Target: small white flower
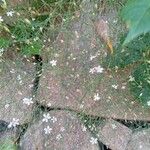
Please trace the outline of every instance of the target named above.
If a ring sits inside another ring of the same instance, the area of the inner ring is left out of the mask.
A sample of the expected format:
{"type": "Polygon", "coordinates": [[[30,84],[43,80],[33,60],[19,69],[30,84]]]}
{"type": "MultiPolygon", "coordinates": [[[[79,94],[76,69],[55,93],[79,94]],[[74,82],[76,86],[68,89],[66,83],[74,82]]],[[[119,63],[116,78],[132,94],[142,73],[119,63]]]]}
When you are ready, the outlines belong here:
{"type": "Polygon", "coordinates": [[[114,124],[112,124],[112,128],[115,129],[117,126],[114,124]]]}
{"type": "Polygon", "coordinates": [[[92,61],[93,59],[97,57],[95,54],[94,56],[90,56],[90,60],[92,61]]]}
{"type": "Polygon", "coordinates": [[[93,144],[91,145],[97,144],[98,140],[99,139],[91,137],[90,142],[93,144]]]}
{"type": "Polygon", "coordinates": [[[96,93],[94,96],[94,101],[99,101],[101,99],[99,95],[99,93],[96,93]]]}
{"type": "Polygon", "coordinates": [[[148,100],[147,105],[150,106],[150,101],[149,102],[148,100]]]}
{"type": "Polygon", "coordinates": [[[11,69],[10,72],[11,73],[15,73],[15,69],[11,69]]]}
{"type": "Polygon", "coordinates": [[[64,126],[63,128],[62,126],[60,129],[61,132],[64,132],[65,130],[64,126]]]}
{"type": "Polygon", "coordinates": [[[96,66],[98,67],[91,68],[89,72],[93,74],[96,73],[103,73],[104,70],[105,69],[100,66],[96,66]]]}
{"type": "Polygon", "coordinates": [[[3,53],[4,51],[4,49],[2,48],[0,48],[0,53],[3,53]]]}
{"type": "Polygon", "coordinates": [[[45,129],[44,127],[45,134],[50,134],[52,130],[52,127],[51,129],[48,125],[45,129]]]}
{"type": "Polygon", "coordinates": [[[50,102],[46,105],[49,107],[53,106],[52,105],[50,102]]]}
{"type": "Polygon", "coordinates": [[[56,119],[58,118],[54,117],[51,119],[53,122],[54,123],[58,120],[56,119]]]}
{"type": "Polygon", "coordinates": [[[1,15],[0,17],[0,22],[3,22],[4,21],[1,15]]]}
{"type": "Polygon", "coordinates": [[[9,11],[5,14],[8,16],[12,17],[14,13],[14,11],[9,11]]]}
{"type": "Polygon", "coordinates": [[[118,87],[118,85],[114,85],[116,84],[112,85],[112,88],[117,89],[118,87]]]}
{"type": "Polygon", "coordinates": [[[95,68],[91,68],[89,72],[89,73],[94,74],[95,72],[95,68]]]}
{"type": "Polygon", "coordinates": [[[84,104],[80,104],[79,108],[80,107],[81,110],[84,106],[84,104]]]}
{"type": "Polygon", "coordinates": [[[19,125],[19,119],[13,118],[11,122],[9,123],[8,128],[17,127],[15,126],[19,125]]]}
{"type": "Polygon", "coordinates": [[[23,98],[23,104],[25,104],[29,106],[31,104],[33,104],[32,98],[23,98]]]}
{"type": "Polygon", "coordinates": [[[87,129],[83,124],[82,126],[82,130],[84,133],[87,129]]]}
{"type": "Polygon", "coordinates": [[[124,90],[126,87],[127,86],[123,86],[120,88],[124,90]]]}
{"type": "Polygon", "coordinates": [[[6,109],[11,105],[7,104],[5,105],[5,109],[6,109]]]}
{"type": "Polygon", "coordinates": [[[49,119],[51,119],[51,117],[49,113],[45,114],[43,114],[43,118],[44,117],[42,121],[43,122],[48,122],[49,119]]]}
{"type": "Polygon", "coordinates": [[[59,141],[62,137],[61,133],[60,135],[59,133],[56,137],[57,140],[59,141]]]}
{"type": "Polygon", "coordinates": [[[56,66],[57,64],[57,60],[53,60],[51,62],[50,60],[50,64],[53,66],[56,66]]]}
{"type": "Polygon", "coordinates": [[[141,145],[138,147],[141,149],[144,147],[141,145]]]}
{"type": "Polygon", "coordinates": [[[0,58],[3,54],[4,50],[2,47],[0,50],[0,58]]]}
{"type": "Polygon", "coordinates": [[[98,67],[95,67],[96,72],[99,73],[103,73],[104,70],[105,69],[100,66],[96,66],[98,67]]]}
{"type": "Polygon", "coordinates": [[[135,78],[133,76],[129,76],[129,82],[131,82],[135,81],[135,78]]]}

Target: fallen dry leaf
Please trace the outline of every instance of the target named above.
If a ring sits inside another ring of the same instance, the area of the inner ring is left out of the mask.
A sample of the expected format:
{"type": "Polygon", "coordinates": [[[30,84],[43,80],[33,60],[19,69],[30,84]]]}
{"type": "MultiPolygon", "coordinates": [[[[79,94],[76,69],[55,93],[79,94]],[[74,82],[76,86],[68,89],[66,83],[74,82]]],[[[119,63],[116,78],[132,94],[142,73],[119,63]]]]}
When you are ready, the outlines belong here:
{"type": "Polygon", "coordinates": [[[100,39],[101,40],[105,42],[108,48],[109,53],[113,54],[113,48],[112,43],[109,36],[109,27],[106,21],[102,19],[99,20],[94,23],[94,24],[96,31],[100,39]]]}

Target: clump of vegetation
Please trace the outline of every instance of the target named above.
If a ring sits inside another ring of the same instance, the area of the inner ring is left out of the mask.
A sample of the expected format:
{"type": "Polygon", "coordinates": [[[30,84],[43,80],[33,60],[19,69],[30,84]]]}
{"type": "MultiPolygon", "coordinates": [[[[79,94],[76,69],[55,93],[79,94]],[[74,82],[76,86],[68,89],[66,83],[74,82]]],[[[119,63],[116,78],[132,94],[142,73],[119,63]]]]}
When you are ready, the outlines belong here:
{"type": "Polygon", "coordinates": [[[129,29],[129,33],[124,35],[120,38],[120,43],[115,49],[114,55],[110,56],[107,57],[106,63],[108,67],[113,68],[119,68],[117,67],[123,68],[131,64],[135,64],[135,69],[133,69],[133,72],[129,79],[131,90],[135,96],[135,97],[139,99],[142,104],[147,107],[150,106],[150,32],[149,34],[150,28],[150,17],[149,13],[150,5],[148,0],[141,1],[139,0],[129,0],[127,4],[124,7],[121,15],[123,19],[127,22],[127,25],[129,29]]]}
{"type": "Polygon", "coordinates": [[[43,43],[44,38],[47,32],[52,33],[52,35],[60,29],[62,23],[64,24],[68,22],[72,18],[75,11],[75,10],[79,9],[79,5],[81,1],[82,0],[69,0],[65,1],[59,0],[32,0],[34,1],[29,1],[27,6],[20,7],[16,7],[12,10],[13,9],[6,9],[6,3],[2,5],[5,5],[5,12],[4,9],[0,15],[0,29],[1,35],[3,32],[3,35],[0,40],[0,47],[11,47],[9,46],[14,45],[17,47],[18,51],[22,53],[24,55],[30,56],[35,55],[40,55],[42,48],[44,44],[43,43]]]}

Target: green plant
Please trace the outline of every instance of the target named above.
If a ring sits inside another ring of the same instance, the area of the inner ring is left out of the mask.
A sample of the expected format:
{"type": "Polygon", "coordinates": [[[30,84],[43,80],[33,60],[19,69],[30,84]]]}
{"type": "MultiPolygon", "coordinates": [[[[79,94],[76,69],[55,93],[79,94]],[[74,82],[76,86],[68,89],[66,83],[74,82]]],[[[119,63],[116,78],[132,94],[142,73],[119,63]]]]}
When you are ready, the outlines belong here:
{"type": "Polygon", "coordinates": [[[29,1],[28,6],[20,7],[22,6],[18,7],[13,11],[8,11],[4,13],[1,17],[0,27],[0,31],[5,32],[4,36],[7,32],[9,43],[10,44],[4,43],[5,39],[5,36],[0,39],[0,47],[5,48],[6,48],[12,45],[16,45],[19,50],[22,54],[31,56],[32,55],[40,55],[41,50],[44,44],[43,42],[47,35],[52,33],[53,35],[57,33],[60,28],[62,21],[64,25],[66,23],[72,18],[72,17],[77,9],[79,9],[79,5],[81,1],[82,0],[69,0],[65,1],[61,0],[32,0],[34,1],[29,1]],[[11,20],[11,16],[14,20],[12,21],[8,21],[6,20],[11,20]],[[8,12],[12,14],[7,15],[8,12]],[[16,17],[14,19],[12,16],[16,17]],[[5,46],[3,45],[7,45],[7,47],[5,46]],[[26,12],[25,14],[23,13],[26,12]]]}
{"type": "Polygon", "coordinates": [[[150,12],[150,1],[148,0],[128,0],[128,2],[124,8],[123,7],[122,13],[122,17],[127,23],[129,28],[129,32],[124,42],[124,44],[128,43],[136,37],[144,33],[144,34],[150,31],[150,12]]]}
{"type": "Polygon", "coordinates": [[[119,67],[122,68],[126,67],[126,66],[131,64],[135,64],[136,68],[133,70],[129,80],[130,82],[130,88],[136,98],[138,98],[141,103],[146,107],[150,107],[150,32],[149,34],[150,28],[150,5],[149,0],[129,0],[128,2],[123,9],[121,14],[122,18],[126,21],[129,27],[129,33],[121,36],[120,40],[120,44],[116,46],[114,53],[112,56],[107,56],[105,63],[108,67],[113,68],[119,67]]]}

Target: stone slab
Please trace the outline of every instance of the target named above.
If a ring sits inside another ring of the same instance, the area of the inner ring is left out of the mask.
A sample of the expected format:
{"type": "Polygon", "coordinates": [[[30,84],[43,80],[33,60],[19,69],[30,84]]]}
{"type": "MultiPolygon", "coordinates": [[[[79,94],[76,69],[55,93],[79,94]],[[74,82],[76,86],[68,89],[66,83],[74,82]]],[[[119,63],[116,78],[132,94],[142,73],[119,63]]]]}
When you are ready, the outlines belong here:
{"type": "Polygon", "coordinates": [[[31,118],[32,114],[33,102],[31,99],[33,95],[32,94],[33,83],[35,76],[35,68],[33,64],[31,62],[25,61],[20,58],[16,58],[15,60],[5,59],[1,62],[0,63],[0,112],[0,120],[1,120],[12,123],[16,121],[20,124],[28,123],[31,118]]]}
{"type": "Polygon", "coordinates": [[[110,120],[106,120],[104,125],[103,127],[99,127],[98,130],[98,134],[99,140],[110,148],[110,149],[115,150],[126,150],[127,145],[131,138],[132,134],[132,130],[131,130],[125,126],[119,123],[118,122],[111,119],[110,120]]]}
{"type": "Polygon", "coordinates": [[[99,149],[97,141],[90,133],[90,132],[84,130],[83,126],[74,114],[70,112],[66,111],[51,111],[46,113],[45,113],[41,116],[39,121],[35,122],[34,124],[30,126],[25,134],[22,138],[21,141],[20,146],[22,150],[37,150],[35,149],[42,150],[44,149],[53,150],[97,150],[99,149]]]}
{"type": "Polygon", "coordinates": [[[128,145],[126,150],[149,150],[150,148],[150,129],[144,129],[144,130],[137,132],[136,132],[133,134],[131,139],[128,145]]]}

